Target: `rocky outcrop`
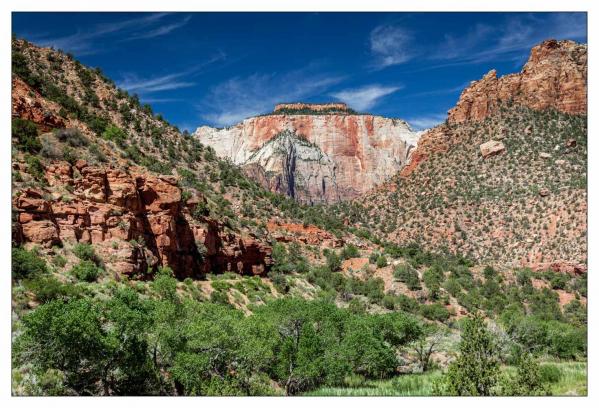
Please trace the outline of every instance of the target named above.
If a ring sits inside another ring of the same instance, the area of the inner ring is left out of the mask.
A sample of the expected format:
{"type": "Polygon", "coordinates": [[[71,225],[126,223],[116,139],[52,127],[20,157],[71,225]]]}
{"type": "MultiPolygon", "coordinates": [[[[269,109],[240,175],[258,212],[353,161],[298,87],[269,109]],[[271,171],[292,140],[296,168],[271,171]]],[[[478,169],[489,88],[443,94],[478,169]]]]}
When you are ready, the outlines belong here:
{"type": "Polygon", "coordinates": [[[400,173],[401,178],[410,176],[420,163],[424,161],[433,154],[441,152],[447,151],[452,142],[450,135],[445,126],[441,125],[423,133],[418,142],[418,146],[411,152],[409,161],[407,165],[403,167],[400,173]]]}
{"type": "Polygon", "coordinates": [[[175,178],[171,176],[156,176],[144,173],[128,173],[120,169],[91,166],[79,160],[73,167],[65,162],[58,162],[46,168],[46,179],[58,180],[66,186],[72,185],[73,196],[66,199],[55,199],[43,190],[28,189],[17,192],[13,200],[15,219],[12,238],[19,242],[31,242],[47,246],[60,245],[66,240],[90,243],[108,252],[109,266],[120,273],[140,276],[160,265],[169,265],[180,278],[201,276],[209,272],[233,271],[246,274],[264,274],[271,262],[271,247],[253,237],[246,237],[226,231],[218,221],[207,218],[196,221],[191,218],[189,208],[181,200],[181,191],[175,178]]]}
{"type": "Polygon", "coordinates": [[[248,174],[253,175],[272,191],[284,192],[304,203],[328,203],[353,198],[382,183],[406,165],[410,153],[417,143],[420,132],[414,132],[405,121],[369,115],[341,114],[271,114],[247,119],[231,128],[219,129],[204,126],[197,129],[195,135],[202,143],[212,147],[220,157],[229,158],[235,163],[248,169],[248,174]]]}
{"type": "Polygon", "coordinates": [[[61,128],[65,126],[64,119],[54,114],[58,109],[57,105],[44,99],[38,92],[33,89],[17,76],[13,76],[12,81],[11,104],[12,116],[18,118],[29,120],[35,123],[40,127],[42,131],[48,131],[55,128],[61,128]]]}
{"type": "Polygon", "coordinates": [[[275,220],[267,222],[267,229],[278,242],[301,242],[307,245],[313,245],[321,247],[335,248],[339,248],[344,245],[344,241],[327,231],[321,229],[313,225],[305,225],[294,223],[288,223],[275,220]]]}
{"type": "Polygon", "coordinates": [[[335,163],[317,146],[291,132],[285,131],[268,141],[247,160],[243,167],[246,174],[271,191],[287,195],[301,202],[310,203],[321,201],[328,202],[335,202],[340,200],[340,190],[336,184],[335,163]],[[313,200],[317,196],[321,200],[313,200]]]}
{"type": "Polygon", "coordinates": [[[508,102],[523,105],[533,109],[542,109],[553,108],[566,113],[577,114],[587,113],[587,45],[569,41],[547,40],[532,48],[530,57],[520,73],[508,75],[498,78],[495,70],[491,70],[481,80],[474,82],[463,91],[456,106],[448,112],[448,123],[458,123],[471,120],[476,121],[483,120],[498,108],[499,104],[508,102]]]}
{"type": "MultiPolygon", "coordinates": [[[[569,41],[547,40],[532,48],[530,56],[521,73],[511,74],[497,79],[496,71],[492,70],[479,81],[474,81],[463,91],[457,104],[448,113],[447,124],[454,125],[470,121],[481,121],[496,111],[502,103],[515,103],[535,109],[553,108],[572,114],[582,114],[587,112],[587,45],[569,41]]],[[[461,142],[446,136],[450,133],[445,123],[423,133],[419,139],[417,146],[411,154],[409,162],[400,172],[401,177],[407,177],[425,160],[433,153],[445,151],[452,145],[461,142]]],[[[527,134],[531,131],[529,127],[527,134]]]]}

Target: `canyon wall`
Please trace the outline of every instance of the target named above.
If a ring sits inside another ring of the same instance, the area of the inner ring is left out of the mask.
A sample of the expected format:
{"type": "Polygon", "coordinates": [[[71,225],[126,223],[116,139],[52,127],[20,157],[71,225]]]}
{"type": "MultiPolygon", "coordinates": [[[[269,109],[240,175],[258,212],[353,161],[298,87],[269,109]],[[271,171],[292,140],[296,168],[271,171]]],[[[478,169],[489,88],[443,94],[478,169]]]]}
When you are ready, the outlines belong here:
{"type": "Polygon", "coordinates": [[[403,168],[408,161],[411,150],[416,146],[420,133],[414,131],[402,120],[370,115],[338,114],[272,114],[250,118],[229,128],[220,129],[204,126],[197,129],[194,134],[203,144],[213,147],[219,157],[228,158],[245,168],[248,173],[272,191],[285,193],[303,203],[329,203],[353,198],[380,184],[403,168]]]}

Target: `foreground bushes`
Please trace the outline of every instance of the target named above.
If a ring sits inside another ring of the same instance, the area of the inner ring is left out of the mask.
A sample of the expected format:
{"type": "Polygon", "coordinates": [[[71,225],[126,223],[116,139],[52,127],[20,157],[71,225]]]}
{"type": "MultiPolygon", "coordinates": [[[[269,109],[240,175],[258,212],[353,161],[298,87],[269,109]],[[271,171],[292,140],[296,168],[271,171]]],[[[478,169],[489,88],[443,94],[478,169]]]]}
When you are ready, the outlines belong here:
{"type": "Polygon", "coordinates": [[[15,361],[20,364],[29,363],[38,379],[48,375],[62,380],[59,388],[53,381],[51,390],[42,390],[43,393],[108,395],[147,394],[221,395],[268,395],[276,392],[271,383],[274,379],[289,396],[323,385],[339,385],[347,375],[358,374],[368,378],[384,378],[393,373],[398,365],[395,349],[421,336],[421,328],[415,319],[402,313],[390,313],[383,315],[352,314],[330,303],[288,298],[278,300],[257,308],[250,317],[228,306],[179,299],[168,273],[162,273],[153,284],[153,298],[143,300],[131,289],[115,289],[108,301],[94,301],[87,299],[49,300],[23,318],[23,333],[15,342],[15,361]]]}

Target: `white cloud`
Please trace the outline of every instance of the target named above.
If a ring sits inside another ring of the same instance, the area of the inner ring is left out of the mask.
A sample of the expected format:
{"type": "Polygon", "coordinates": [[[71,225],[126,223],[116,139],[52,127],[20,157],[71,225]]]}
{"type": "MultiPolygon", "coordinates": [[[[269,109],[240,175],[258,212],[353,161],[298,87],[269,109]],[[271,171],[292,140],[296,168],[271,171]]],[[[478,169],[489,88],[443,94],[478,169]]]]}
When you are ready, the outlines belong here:
{"type": "Polygon", "coordinates": [[[178,89],[192,86],[196,83],[178,79],[187,73],[183,72],[181,73],[170,74],[162,76],[142,79],[133,74],[125,75],[124,79],[118,83],[119,87],[123,88],[131,92],[140,93],[149,93],[153,92],[178,89]]]}
{"type": "Polygon", "coordinates": [[[186,70],[161,76],[157,76],[149,78],[141,78],[135,74],[125,74],[122,79],[117,82],[118,86],[130,92],[142,95],[163,91],[179,89],[194,86],[195,82],[188,80],[192,77],[202,71],[203,68],[225,58],[225,53],[220,53],[205,62],[186,70]]]}
{"type": "Polygon", "coordinates": [[[187,24],[193,16],[189,15],[184,18],[180,20],[173,23],[160,26],[147,32],[131,36],[127,40],[147,39],[165,35],[187,24]]]}
{"type": "Polygon", "coordinates": [[[445,114],[430,114],[432,115],[427,115],[415,117],[406,120],[411,127],[417,130],[422,130],[431,128],[439,124],[443,123],[446,119],[447,115],[445,114]]]}
{"type": "Polygon", "coordinates": [[[180,21],[170,24],[159,26],[155,26],[171,14],[167,13],[147,13],[142,16],[114,22],[97,24],[86,30],[79,30],[75,33],[70,35],[60,37],[32,36],[30,40],[43,46],[49,46],[66,51],[75,53],[79,55],[87,55],[96,53],[105,48],[105,39],[109,36],[118,34],[121,37],[128,34],[133,36],[124,40],[133,39],[149,38],[167,34],[175,29],[185,25],[192,16],[189,16],[180,21]],[[95,40],[103,40],[104,42],[100,42],[95,40]]]}
{"type": "Polygon", "coordinates": [[[340,82],[343,78],[339,76],[329,76],[313,73],[310,67],[304,69],[281,74],[254,74],[247,77],[238,77],[232,78],[212,88],[204,99],[197,107],[202,112],[202,117],[211,123],[220,126],[231,125],[251,116],[272,111],[276,103],[301,101],[324,92],[331,86],[340,82]]]}
{"type": "Polygon", "coordinates": [[[375,59],[375,67],[382,68],[394,65],[401,64],[410,60],[413,56],[411,49],[412,35],[406,30],[398,26],[384,25],[375,28],[370,34],[370,47],[375,59]]]}
{"type": "Polygon", "coordinates": [[[333,93],[330,95],[348,104],[352,108],[362,111],[371,108],[383,97],[397,91],[401,87],[387,87],[375,84],[353,89],[348,89],[333,93]]]}

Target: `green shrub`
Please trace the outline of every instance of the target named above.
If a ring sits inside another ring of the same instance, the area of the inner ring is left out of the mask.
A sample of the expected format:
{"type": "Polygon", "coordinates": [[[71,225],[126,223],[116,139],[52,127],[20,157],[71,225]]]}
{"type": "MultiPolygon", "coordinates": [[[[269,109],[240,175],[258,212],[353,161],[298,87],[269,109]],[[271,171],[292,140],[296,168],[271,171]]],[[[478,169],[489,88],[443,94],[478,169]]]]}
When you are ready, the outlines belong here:
{"type": "Polygon", "coordinates": [[[98,258],[92,245],[85,243],[77,243],[73,248],[73,252],[79,259],[87,261],[93,261],[94,263],[98,263],[98,258]]]}
{"type": "Polygon", "coordinates": [[[42,163],[38,157],[30,155],[26,156],[26,161],[28,168],[28,172],[38,181],[45,183],[45,176],[44,167],[42,163]]]}
{"type": "Polygon", "coordinates": [[[333,272],[338,272],[341,268],[341,258],[333,251],[329,251],[326,256],[327,265],[329,269],[333,272]]]}
{"type": "Polygon", "coordinates": [[[77,297],[79,294],[77,287],[71,284],[65,284],[51,276],[36,276],[36,277],[24,281],[24,286],[35,294],[37,300],[43,303],[60,299],[65,300],[77,297]]]}
{"type": "Polygon", "coordinates": [[[71,274],[81,281],[91,282],[95,281],[100,274],[102,269],[97,266],[93,261],[87,260],[83,260],[78,264],[73,267],[70,272],[71,274]]]}
{"type": "Polygon", "coordinates": [[[421,288],[420,282],[417,271],[413,267],[408,264],[400,264],[395,267],[394,272],[394,277],[399,281],[405,283],[410,290],[420,290],[421,288]]]}
{"type": "Polygon", "coordinates": [[[102,136],[105,140],[114,141],[117,145],[122,146],[126,142],[127,136],[125,132],[120,128],[114,125],[110,125],[103,131],[102,136]]]}
{"type": "Polygon", "coordinates": [[[62,268],[67,264],[67,260],[61,255],[56,255],[52,260],[52,264],[60,268],[62,268]]]}
{"type": "Polygon", "coordinates": [[[18,279],[30,278],[48,273],[48,269],[45,261],[38,256],[35,252],[26,250],[22,248],[12,248],[12,274],[13,278],[18,279]]]}
{"type": "Polygon", "coordinates": [[[397,300],[395,296],[389,295],[384,295],[383,299],[382,300],[382,304],[386,309],[393,310],[395,309],[395,307],[397,300]]]}
{"type": "Polygon", "coordinates": [[[387,266],[388,264],[386,257],[384,255],[380,255],[377,257],[376,264],[377,268],[382,268],[387,266]]]}
{"type": "MultiPolygon", "coordinates": [[[[106,131],[109,126],[109,122],[107,119],[103,118],[93,115],[91,115],[88,119],[87,117],[86,123],[90,128],[92,130],[98,135],[103,135],[104,137],[104,132],[106,131]]],[[[109,127],[113,127],[115,126],[111,126],[109,127]]]]}
{"type": "Polygon", "coordinates": [[[18,146],[23,150],[29,153],[34,154],[39,153],[42,148],[41,142],[38,137],[38,132],[36,124],[34,122],[24,119],[16,118],[12,120],[12,137],[17,139],[18,146]]]}
{"type": "Polygon", "coordinates": [[[558,366],[551,364],[544,364],[540,366],[540,376],[543,383],[549,383],[551,384],[559,382],[562,377],[562,374],[558,366]]]}
{"type": "Polygon", "coordinates": [[[428,319],[443,322],[447,321],[450,316],[449,312],[443,305],[436,303],[428,305],[426,304],[421,305],[420,311],[423,316],[428,319]]]}
{"type": "Polygon", "coordinates": [[[230,305],[228,297],[226,292],[222,291],[218,291],[216,290],[211,293],[210,297],[210,301],[213,303],[223,305],[230,305]]]}
{"type": "Polygon", "coordinates": [[[397,296],[397,303],[402,311],[413,313],[415,313],[419,310],[420,306],[420,303],[415,299],[411,297],[407,296],[403,294],[401,294],[397,296]]]}
{"type": "Polygon", "coordinates": [[[341,258],[345,260],[352,258],[355,258],[360,256],[360,254],[358,249],[355,245],[349,244],[345,246],[341,252],[341,258]]]}

